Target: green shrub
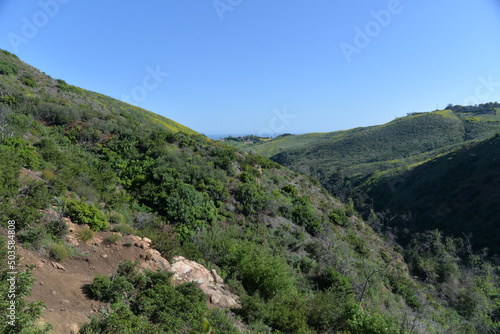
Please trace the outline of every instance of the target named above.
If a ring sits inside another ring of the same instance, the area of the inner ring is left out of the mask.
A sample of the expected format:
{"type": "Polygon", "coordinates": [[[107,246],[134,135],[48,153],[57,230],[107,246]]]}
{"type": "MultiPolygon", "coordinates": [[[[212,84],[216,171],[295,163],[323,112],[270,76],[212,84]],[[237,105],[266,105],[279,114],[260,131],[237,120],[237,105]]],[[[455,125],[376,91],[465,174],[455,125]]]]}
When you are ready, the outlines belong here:
{"type": "Polygon", "coordinates": [[[94,236],[94,234],[96,233],[86,226],[78,232],[78,235],[81,241],[85,242],[89,240],[94,236]]]}
{"type": "MultiPolygon", "coordinates": [[[[128,321],[123,321],[119,326],[121,333],[132,333],[139,332],[128,326],[142,318],[149,322],[148,326],[169,333],[181,333],[187,328],[198,330],[202,329],[200,321],[208,312],[205,294],[193,283],[185,283],[179,286],[173,286],[171,279],[172,273],[164,271],[139,273],[136,268],[138,262],[121,262],[116,273],[110,277],[97,275],[88,289],[97,300],[112,303],[114,312],[99,320],[95,320],[90,324],[95,330],[99,328],[101,332],[115,332],[116,327],[111,326],[110,320],[117,316],[117,305],[121,308],[120,314],[126,313],[128,321]]],[[[214,326],[214,331],[218,332],[218,328],[214,326]]],[[[86,329],[84,333],[92,333],[86,329]]]]}
{"type": "Polygon", "coordinates": [[[322,230],[320,221],[319,221],[314,212],[314,209],[307,197],[303,196],[294,199],[294,207],[292,213],[292,220],[299,225],[305,227],[306,231],[312,235],[316,235],[318,233],[322,230]]]}
{"type": "Polygon", "coordinates": [[[103,230],[108,228],[108,224],[105,217],[103,213],[97,209],[94,205],[83,202],[73,199],[64,199],[67,206],[67,213],[70,218],[74,222],[78,224],[85,224],[89,226],[92,230],[97,231],[103,230]]]}
{"type": "Polygon", "coordinates": [[[242,184],[236,189],[235,193],[235,197],[241,204],[240,211],[244,214],[254,214],[261,211],[266,210],[269,204],[269,199],[266,195],[266,193],[263,188],[255,182],[251,182],[242,184]]]}
{"type": "Polygon", "coordinates": [[[17,75],[19,71],[18,66],[15,64],[3,59],[0,59],[0,74],[3,75],[17,75]]]}
{"type": "Polygon", "coordinates": [[[18,193],[20,185],[19,180],[20,171],[21,169],[19,165],[20,161],[20,158],[16,151],[11,148],[7,147],[3,145],[0,145],[0,180],[2,180],[0,183],[0,203],[5,202],[16,194],[18,193]]]}
{"type": "Polygon", "coordinates": [[[111,234],[113,235],[109,235],[106,239],[107,242],[111,244],[115,244],[120,240],[121,236],[118,234],[111,234]]]}
{"type": "Polygon", "coordinates": [[[34,147],[30,145],[30,143],[22,138],[17,137],[17,138],[12,137],[5,140],[3,144],[6,146],[11,148],[15,150],[22,161],[22,166],[32,170],[36,170],[39,168],[40,162],[39,156],[36,152],[34,147]]]}
{"type": "Polygon", "coordinates": [[[38,87],[38,85],[37,83],[31,75],[27,73],[26,73],[22,75],[21,80],[23,84],[29,87],[33,87],[34,88],[38,87]]]}
{"type": "Polygon", "coordinates": [[[298,193],[298,191],[294,185],[289,184],[284,186],[281,189],[283,192],[293,198],[297,197],[298,193]]]}
{"type": "Polygon", "coordinates": [[[389,283],[393,290],[393,292],[402,296],[408,305],[414,308],[419,308],[421,305],[417,298],[416,291],[416,287],[415,283],[405,276],[401,275],[390,275],[389,278],[389,283]]]}
{"type": "Polygon", "coordinates": [[[65,260],[69,257],[68,251],[66,247],[62,245],[58,244],[52,244],[49,249],[50,253],[50,255],[58,261],[61,262],[65,260]]]}
{"type": "Polygon", "coordinates": [[[123,235],[127,235],[134,234],[135,231],[134,228],[128,225],[124,224],[113,225],[113,231],[116,232],[120,233],[123,235]]]}
{"type": "Polygon", "coordinates": [[[352,232],[349,232],[346,237],[346,241],[350,243],[350,244],[354,246],[354,250],[359,254],[363,256],[367,255],[369,253],[369,249],[368,248],[365,244],[357,235],[352,232]]]}
{"type": "Polygon", "coordinates": [[[23,243],[30,244],[36,246],[38,246],[41,241],[42,240],[47,236],[45,232],[45,230],[43,226],[37,225],[33,226],[31,225],[26,228],[18,232],[17,235],[18,239],[23,243]]]}
{"type": "Polygon", "coordinates": [[[254,176],[247,172],[242,172],[242,173],[238,175],[238,178],[241,182],[246,183],[253,182],[255,180],[254,176]]]}
{"type": "Polygon", "coordinates": [[[345,211],[341,209],[334,209],[330,212],[329,217],[331,222],[335,224],[340,226],[347,227],[349,222],[349,219],[345,211]]]}
{"type": "Polygon", "coordinates": [[[69,86],[65,81],[61,79],[57,79],[57,88],[65,92],[70,92],[70,90],[69,86]]]}

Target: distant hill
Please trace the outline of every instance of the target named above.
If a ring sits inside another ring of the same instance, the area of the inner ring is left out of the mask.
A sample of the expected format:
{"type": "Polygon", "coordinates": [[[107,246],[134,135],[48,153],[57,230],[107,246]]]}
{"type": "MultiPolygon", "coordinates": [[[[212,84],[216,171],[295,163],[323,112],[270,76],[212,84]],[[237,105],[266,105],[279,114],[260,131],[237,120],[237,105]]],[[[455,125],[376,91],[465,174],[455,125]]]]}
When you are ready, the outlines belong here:
{"type": "Polygon", "coordinates": [[[499,154],[489,138],[500,132],[500,103],[488,103],[477,106],[456,106],[448,105],[449,109],[423,113],[412,113],[382,125],[366,127],[328,133],[315,133],[277,138],[264,143],[249,145],[240,149],[263,155],[294,170],[316,178],[333,194],[345,200],[352,198],[356,207],[368,217],[371,202],[380,211],[389,210],[402,214],[411,211],[415,219],[415,230],[438,228],[455,235],[467,232],[477,236],[477,246],[498,250],[497,238],[487,235],[499,221],[494,207],[500,193],[500,188],[488,188],[476,179],[482,175],[497,175],[494,170],[487,170],[486,166],[494,166],[489,161],[499,154]],[[471,149],[470,145],[478,150],[474,161],[481,167],[481,171],[462,163],[463,172],[454,172],[460,183],[454,182],[442,172],[445,165],[451,168],[450,164],[438,165],[434,161],[447,161],[451,154],[471,149]],[[396,192],[387,192],[386,184],[398,183],[402,174],[418,175],[422,169],[430,174],[416,179],[425,181],[409,184],[396,192]],[[445,193],[450,196],[442,205],[438,205],[445,193]],[[492,151],[481,149],[475,143],[482,143],[492,151]],[[418,187],[418,198],[408,193],[418,187]],[[464,201],[453,200],[454,196],[469,199],[464,201]],[[371,200],[364,198],[365,193],[371,194],[371,200]],[[434,199],[424,206],[424,199],[434,199]],[[447,189],[442,194],[438,189],[447,189]]]}
{"type": "Polygon", "coordinates": [[[458,147],[451,152],[432,159],[413,168],[404,168],[397,173],[383,177],[370,187],[368,193],[374,201],[376,209],[381,210],[389,209],[394,213],[404,214],[411,213],[411,226],[407,226],[411,231],[438,228],[449,235],[461,236],[472,234],[474,246],[490,248],[490,253],[500,253],[500,134],[491,138],[458,147]]]}
{"type": "MultiPolygon", "coordinates": [[[[414,164],[448,151],[470,140],[486,138],[500,131],[500,105],[491,103],[493,109],[463,110],[459,111],[445,110],[413,114],[398,118],[386,124],[328,133],[313,133],[301,135],[279,137],[263,143],[238,146],[246,151],[265,156],[279,163],[306,174],[320,179],[324,185],[328,185],[328,178],[334,173],[342,173],[356,185],[360,185],[372,175],[386,170],[414,164]]],[[[459,105],[452,108],[458,110],[459,105]]]]}

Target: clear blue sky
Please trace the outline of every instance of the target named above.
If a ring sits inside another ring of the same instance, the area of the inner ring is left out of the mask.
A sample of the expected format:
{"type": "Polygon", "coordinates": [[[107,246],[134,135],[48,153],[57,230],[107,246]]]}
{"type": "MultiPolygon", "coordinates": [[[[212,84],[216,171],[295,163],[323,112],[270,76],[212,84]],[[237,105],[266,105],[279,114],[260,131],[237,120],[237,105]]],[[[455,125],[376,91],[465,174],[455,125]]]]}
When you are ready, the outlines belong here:
{"type": "Polygon", "coordinates": [[[153,0],[147,1],[57,0],[0,0],[0,48],[16,53],[23,60],[55,78],[61,78],[74,85],[121,99],[128,99],[134,104],[177,121],[202,133],[283,133],[322,132],[384,123],[412,111],[429,111],[454,103],[500,101],[500,0],[403,0],[399,1],[301,0],[272,1],[266,0],[153,0]],[[161,71],[156,80],[148,72],[161,71]],[[279,118],[285,113],[292,116],[279,118]]]}

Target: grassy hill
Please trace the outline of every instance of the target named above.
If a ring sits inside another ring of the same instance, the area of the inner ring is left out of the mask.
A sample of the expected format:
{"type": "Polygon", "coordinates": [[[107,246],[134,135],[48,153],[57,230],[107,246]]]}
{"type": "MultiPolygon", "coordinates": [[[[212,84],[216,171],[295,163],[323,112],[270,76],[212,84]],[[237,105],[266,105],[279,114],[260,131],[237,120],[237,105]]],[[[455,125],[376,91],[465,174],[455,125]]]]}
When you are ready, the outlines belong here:
{"type": "MultiPolygon", "coordinates": [[[[62,263],[69,257],[85,258],[86,253],[67,238],[66,218],[84,227],[79,237],[82,244],[97,231],[111,231],[151,238],[153,247],[167,259],[180,255],[216,270],[233,292],[240,296],[241,308],[226,310],[208,310],[203,293],[195,284],[168,285],[169,273],[140,273],[129,262],[111,276],[95,276],[94,282],[82,287],[91,298],[105,305],[93,319],[81,327],[80,333],[185,333],[191,330],[202,330],[202,318],[207,317],[216,333],[239,333],[234,326],[234,317],[244,322],[249,333],[482,333],[498,331],[500,314],[498,267],[467,248],[462,239],[445,237],[434,231],[416,234],[406,249],[378,234],[356,214],[353,207],[334,198],[314,180],[258,155],[248,154],[210,140],[172,121],[101,95],[50,78],[3,50],[0,56],[0,221],[2,227],[0,239],[0,333],[48,333],[51,329],[38,327],[36,320],[46,312],[42,302],[27,303],[23,297],[29,295],[33,280],[32,268],[18,268],[15,302],[17,317],[12,327],[7,321],[9,301],[5,296],[9,290],[8,248],[14,240],[30,250],[62,263]],[[423,279],[414,279],[415,272],[423,279]],[[16,235],[8,232],[9,225],[16,235]]],[[[431,117],[446,118],[453,129],[439,143],[455,143],[453,133],[465,133],[458,120],[444,112],[431,117]]],[[[353,138],[366,129],[346,131],[343,136],[352,138],[353,146],[361,143],[353,138]]],[[[431,119],[429,133],[439,126],[431,119]]],[[[407,138],[415,146],[410,150],[419,150],[419,144],[407,138]]],[[[122,244],[124,250],[133,245],[122,244]]]]}
{"type": "MultiPolygon", "coordinates": [[[[454,110],[445,110],[416,114],[398,118],[383,125],[326,133],[315,133],[280,137],[263,143],[244,146],[239,145],[241,149],[268,157],[277,162],[298,171],[319,178],[326,187],[330,175],[341,173],[356,185],[360,185],[369,177],[376,173],[395,168],[416,164],[448,151],[470,140],[485,138],[500,131],[500,114],[482,111],[458,110],[455,106],[454,110]]],[[[496,105],[494,112],[500,108],[496,105]]]]}
{"type": "Polygon", "coordinates": [[[497,175],[492,159],[499,154],[489,138],[500,132],[499,103],[490,103],[477,106],[449,106],[448,110],[411,114],[381,125],[329,133],[286,136],[255,145],[248,145],[245,150],[260,153],[289,168],[316,178],[333,194],[346,200],[351,196],[356,207],[368,217],[371,201],[379,211],[389,210],[400,215],[411,212],[413,230],[424,230],[436,227],[455,236],[470,232],[477,237],[474,244],[480,247],[488,247],[494,252],[498,252],[498,240],[489,234],[500,219],[494,208],[500,193],[496,187],[487,187],[476,179],[484,175],[497,175]],[[435,161],[450,161],[453,165],[457,160],[450,157],[470,149],[470,145],[478,150],[470,167],[464,161],[448,170],[435,161]],[[397,183],[409,173],[419,176],[414,183],[405,182],[399,191],[388,191],[388,186],[397,183]],[[490,147],[491,151],[480,150],[479,147],[490,147]],[[372,199],[364,198],[365,191],[372,199]],[[482,166],[477,171],[475,164],[482,166]],[[427,175],[420,173],[424,169],[427,175]]]}
{"type": "Polygon", "coordinates": [[[180,124],[169,119],[132,105],[117,100],[110,97],[68,84],[62,79],[54,79],[25,63],[6,51],[0,50],[0,102],[16,110],[26,110],[42,120],[48,125],[54,125],[70,124],[77,121],[85,122],[94,118],[127,118],[136,122],[148,124],[176,132],[181,131],[186,133],[195,134],[196,132],[180,124]]]}
{"type": "Polygon", "coordinates": [[[374,199],[375,207],[382,210],[389,208],[394,213],[402,214],[412,212],[412,230],[423,230],[433,228],[438,228],[450,235],[459,236],[463,234],[475,236],[472,241],[477,247],[489,247],[491,253],[499,253],[500,246],[500,135],[491,138],[471,143],[455,149],[450,153],[439,156],[412,168],[407,167],[397,173],[392,173],[379,178],[370,188],[369,194],[374,199]]]}

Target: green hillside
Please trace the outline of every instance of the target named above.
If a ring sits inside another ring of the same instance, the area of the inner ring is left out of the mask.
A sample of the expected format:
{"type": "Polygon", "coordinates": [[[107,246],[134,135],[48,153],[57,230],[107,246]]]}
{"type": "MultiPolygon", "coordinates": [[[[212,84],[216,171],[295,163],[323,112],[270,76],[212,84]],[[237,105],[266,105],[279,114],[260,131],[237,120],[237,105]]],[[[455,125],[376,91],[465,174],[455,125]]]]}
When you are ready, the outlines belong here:
{"type": "Polygon", "coordinates": [[[491,138],[469,144],[458,148],[449,153],[430,160],[413,168],[405,168],[396,173],[379,178],[370,188],[369,194],[374,200],[376,209],[389,209],[394,213],[403,214],[411,211],[411,230],[424,230],[432,228],[438,228],[449,235],[459,236],[464,234],[473,236],[472,242],[478,247],[486,247],[490,249],[490,253],[500,253],[500,135],[491,138]]]}
{"type": "MultiPolygon", "coordinates": [[[[239,333],[235,319],[243,323],[243,329],[249,333],[391,333],[492,333],[500,329],[500,268],[469,249],[462,239],[446,237],[438,231],[426,231],[413,235],[406,249],[387,237],[378,233],[357,215],[352,205],[333,197],[315,180],[258,155],[248,154],[210,140],[172,121],[101,95],[54,80],[2,50],[0,56],[0,233],[0,315],[0,333],[50,333],[50,327],[40,328],[35,321],[46,312],[43,302],[28,303],[22,298],[29,295],[33,280],[32,268],[18,268],[15,302],[17,315],[14,326],[7,323],[9,300],[5,297],[10,288],[7,246],[14,240],[26,248],[60,262],[72,256],[86,257],[79,248],[67,241],[65,218],[88,228],[80,236],[82,242],[96,231],[111,231],[151,238],[153,248],[169,259],[180,255],[216,270],[239,299],[242,307],[230,310],[208,309],[202,291],[194,284],[184,284],[174,288],[168,282],[170,275],[163,273],[139,273],[128,263],[111,276],[96,276],[91,285],[79,287],[104,305],[90,322],[81,326],[79,333],[186,333],[192,330],[201,331],[205,316],[217,333],[239,333]],[[15,220],[15,239],[5,228],[15,220]]],[[[411,118],[425,120],[429,133],[436,133],[442,118],[450,128],[442,138],[430,140],[423,145],[410,138],[405,138],[408,148],[392,143],[402,154],[456,143],[454,134],[467,132],[460,121],[449,112],[411,118]]],[[[351,141],[351,146],[362,145],[361,138],[381,138],[371,127],[338,133],[351,141]]],[[[377,154],[371,150],[365,156],[367,163],[377,154]]]]}
{"type": "Polygon", "coordinates": [[[25,63],[6,51],[0,50],[0,102],[16,110],[26,110],[43,120],[45,124],[53,126],[72,123],[78,121],[84,122],[96,118],[128,118],[136,122],[148,124],[175,132],[181,131],[186,133],[195,134],[196,132],[180,124],[162,116],[118,100],[68,84],[62,79],[54,79],[25,63]]]}
{"type": "Polygon", "coordinates": [[[455,111],[445,110],[426,113],[420,113],[399,118],[382,125],[328,133],[298,135],[281,137],[256,145],[239,146],[241,149],[268,157],[277,162],[298,171],[317,178],[327,187],[332,174],[344,174],[354,185],[361,185],[370,175],[391,169],[415,164],[448,151],[469,140],[485,138],[500,131],[500,114],[482,110],[476,111],[459,110],[456,105],[455,111]]]}
{"type": "MultiPolygon", "coordinates": [[[[352,200],[355,207],[367,219],[374,204],[378,211],[390,210],[394,213],[402,215],[409,212],[413,213],[412,223],[416,230],[439,228],[456,236],[469,231],[477,237],[475,245],[498,251],[498,242],[494,237],[485,238],[492,226],[498,222],[498,217],[489,209],[476,202],[487,203],[493,208],[500,192],[494,187],[485,192],[483,186],[474,180],[478,173],[496,173],[492,170],[478,172],[461,165],[468,173],[464,172],[458,179],[445,180],[437,169],[428,170],[436,173],[422,179],[433,180],[424,184],[417,183],[420,199],[433,198],[435,189],[446,184],[448,193],[456,194],[456,191],[466,191],[469,201],[460,202],[460,210],[443,209],[437,200],[424,205],[408,192],[413,191],[413,186],[403,187],[402,196],[398,197],[399,192],[389,192],[380,185],[396,183],[402,174],[419,166],[436,166],[430,162],[440,157],[482,140],[486,140],[500,131],[499,103],[488,103],[477,106],[457,106],[449,105],[448,109],[425,113],[412,113],[405,117],[398,118],[386,124],[337,132],[280,137],[257,145],[248,145],[245,150],[260,153],[285,166],[318,179],[329,192],[345,201],[352,200]],[[446,215],[440,214],[441,210],[447,211],[446,215]],[[370,189],[370,198],[365,196],[370,189]]],[[[488,160],[498,152],[480,153],[476,154],[478,161],[489,167],[488,160]]],[[[453,207],[449,200],[444,206],[453,207]]]]}

